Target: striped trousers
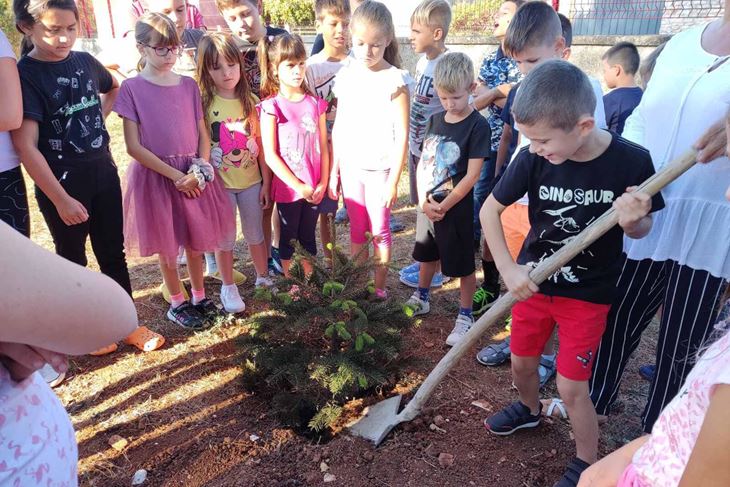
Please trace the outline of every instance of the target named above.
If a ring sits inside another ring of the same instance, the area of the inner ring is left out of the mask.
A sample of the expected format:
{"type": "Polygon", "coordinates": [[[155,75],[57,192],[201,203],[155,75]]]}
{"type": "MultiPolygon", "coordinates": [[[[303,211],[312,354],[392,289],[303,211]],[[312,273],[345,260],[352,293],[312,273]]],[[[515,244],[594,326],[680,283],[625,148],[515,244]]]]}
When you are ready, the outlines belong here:
{"type": "Polygon", "coordinates": [[[618,281],[616,293],[607,322],[607,326],[597,353],[590,382],[591,398],[598,414],[606,415],[617,397],[622,377],[627,362],[639,344],[641,336],[662,304],[663,309],[656,352],[656,373],[651,385],[647,403],[641,417],[644,431],[649,433],[660,412],[679,390],[691,368],[699,348],[711,333],[719,310],[719,301],[727,285],[724,279],[713,276],[709,272],[696,270],[673,261],[656,262],[650,259],[638,261],[625,258],[621,275],[618,281]]]}

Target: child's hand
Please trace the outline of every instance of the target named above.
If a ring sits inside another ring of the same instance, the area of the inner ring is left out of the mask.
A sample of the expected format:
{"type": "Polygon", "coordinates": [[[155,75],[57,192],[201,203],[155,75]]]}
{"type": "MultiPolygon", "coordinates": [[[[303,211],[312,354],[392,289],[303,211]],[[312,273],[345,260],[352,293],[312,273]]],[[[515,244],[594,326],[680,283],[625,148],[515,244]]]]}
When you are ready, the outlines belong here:
{"type": "Polygon", "coordinates": [[[270,195],[270,190],[266,185],[262,185],[259,196],[259,202],[263,210],[270,208],[271,204],[270,195]]]}
{"type": "Polygon", "coordinates": [[[423,210],[426,215],[432,222],[441,221],[444,217],[445,213],[441,207],[440,204],[433,200],[432,196],[429,195],[426,202],[423,205],[423,210]]]}
{"type": "Polygon", "coordinates": [[[313,204],[320,204],[325,195],[327,191],[327,186],[322,183],[318,184],[313,193],[309,202],[313,204]]]}
{"type": "Polygon", "coordinates": [[[397,200],[397,184],[389,183],[383,196],[383,206],[387,208],[391,208],[397,200]]]}
{"type": "Polygon", "coordinates": [[[620,479],[631,460],[623,457],[615,452],[603,458],[583,471],[578,482],[577,487],[614,487],[620,479]]]}
{"type": "Polygon", "coordinates": [[[0,362],[10,374],[13,380],[19,382],[27,378],[38,369],[42,368],[44,364],[48,363],[58,372],[65,372],[69,366],[65,355],[38,347],[16,343],[0,342],[0,362]]]}
{"type": "Polygon", "coordinates": [[[67,196],[56,208],[60,217],[64,223],[68,226],[84,223],[88,220],[89,216],[87,211],[83,204],[72,197],[67,195],[67,196]]]}
{"type": "Polygon", "coordinates": [[[643,192],[637,192],[637,186],[628,187],[625,193],[614,201],[613,206],[616,210],[619,218],[618,222],[625,232],[630,233],[634,230],[635,225],[647,215],[651,209],[651,197],[643,192]]]}
{"type": "Polygon", "coordinates": [[[192,198],[196,198],[200,196],[201,192],[198,186],[198,180],[193,173],[185,175],[174,183],[177,190],[184,193],[187,197],[192,198]]]}
{"type": "Polygon", "coordinates": [[[335,178],[330,178],[330,180],[328,190],[328,196],[332,199],[336,201],[339,199],[339,181],[335,178]]]}
{"type": "Polygon", "coordinates": [[[314,188],[307,184],[303,184],[303,185],[299,192],[305,200],[310,201],[314,192],[314,188]]]}
{"type": "Polygon", "coordinates": [[[519,265],[515,263],[512,267],[501,273],[506,286],[510,292],[514,295],[517,300],[522,301],[527,299],[539,291],[539,287],[530,279],[529,274],[532,269],[530,266],[524,265],[519,265]]]}

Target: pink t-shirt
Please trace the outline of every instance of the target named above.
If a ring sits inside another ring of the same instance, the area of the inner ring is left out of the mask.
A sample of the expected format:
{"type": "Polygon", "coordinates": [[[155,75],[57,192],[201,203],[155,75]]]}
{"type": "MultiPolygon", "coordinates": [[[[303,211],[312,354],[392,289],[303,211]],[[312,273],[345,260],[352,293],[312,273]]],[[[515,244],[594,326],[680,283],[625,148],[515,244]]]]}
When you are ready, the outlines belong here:
{"type": "Polygon", "coordinates": [[[78,454],[74,430],[68,415],[57,397],[37,372],[23,382],[13,382],[5,368],[0,364],[0,486],[58,486],[75,487],[77,483],[77,468],[78,454]]]}
{"type": "MultiPolygon", "coordinates": [[[[263,100],[257,107],[259,112],[273,116],[276,121],[279,155],[296,177],[304,183],[314,188],[319,184],[321,172],[321,155],[319,125],[320,116],[327,112],[327,103],[319,98],[307,94],[299,103],[290,101],[280,95],[263,100]]],[[[279,203],[288,203],[300,200],[304,197],[288,186],[274,173],[272,180],[271,193],[272,200],[279,203]]]]}
{"type": "MultiPolygon", "coordinates": [[[[724,335],[714,343],[698,358],[679,393],[664,409],[652,429],[651,437],[633,456],[633,478],[629,474],[622,484],[637,487],[669,487],[678,485],[687,464],[703,423],[714,390],[717,385],[730,384],[730,327],[730,317],[726,317],[715,327],[726,330],[724,335]]],[[[725,307],[726,312],[730,310],[729,301],[725,307]]]]}

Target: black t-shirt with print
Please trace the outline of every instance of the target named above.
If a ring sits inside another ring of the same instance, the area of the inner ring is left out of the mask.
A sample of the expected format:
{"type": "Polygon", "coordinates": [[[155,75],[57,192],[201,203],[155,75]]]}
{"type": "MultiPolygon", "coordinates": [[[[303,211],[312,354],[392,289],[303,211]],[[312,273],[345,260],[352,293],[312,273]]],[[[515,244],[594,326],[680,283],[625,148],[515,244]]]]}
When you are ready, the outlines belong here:
{"type": "Polygon", "coordinates": [[[440,112],[432,115],[427,124],[421,158],[418,165],[418,187],[433,195],[439,202],[461,181],[467,171],[469,159],[489,157],[491,140],[489,123],[478,111],[474,110],[471,114],[464,119],[456,123],[450,123],[445,120],[446,112],[440,112]]]}
{"type": "Polygon", "coordinates": [[[108,151],[109,135],[105,126],[102,114],[100,94],[109,92],[113,85],[113,77],[90,53],[72,51],[65,60],[57,62],[42,62],[25,55],[18,63],[18,69],[21,81],[24,117],[38,122],[39,131],[38,148],[49,164],[62,159],[80,160],[108,151]]]}
{"type": "MultiPolygon", "coordinates": [[[[519,264],[536,265],[555,253],[611,207],[614,200],[625,192],[627,187],[640,184],[655,172],[649,152],[645,149],[622,138],[612,134],[612,140],[605,152],[594,160],[583,162],[566,161],[556,166],[524,147],[510,165],[492,193],[500,204],[508,206],[520,199],[526,192],[530,196],[528,213],[531,227],[517,260],[519,264]]],[[[567,297],[600,304],[610,304],[614,295],[615,284],[619,274],[623,241],[623,230],[617,225],[539,286],[540,292],[547,295],[567,297]]],[[[664,203],[660,193],[652,198],[652,212],[664,208],[664,203]]]]}
{"type": "MultiPolygon", "coordinates": [[[[261,99],[260,93],[261,73],[257,53],[257,44],[252,44],[242,41],[241,42],[241,50],[244,62],[244,71],[247,75],[247,79],[254,95],[260,99],[261,99]]],[[[267,26],[266,29],[266,36],[271,37],[287,33],[287,31],[283,29],[267,26]]]]}

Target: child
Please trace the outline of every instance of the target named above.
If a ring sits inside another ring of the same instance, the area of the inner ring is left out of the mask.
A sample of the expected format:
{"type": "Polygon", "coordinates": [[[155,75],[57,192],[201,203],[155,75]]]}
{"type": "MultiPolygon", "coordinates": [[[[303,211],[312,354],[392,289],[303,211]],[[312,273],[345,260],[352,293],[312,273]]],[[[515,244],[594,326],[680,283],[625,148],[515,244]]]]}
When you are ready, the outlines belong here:
{"type": "Polygon", "coordinates": [[[478,213],[495,182],[495,165],[504,123],[501,117],[506,97],[513,85],[521,80],[522,76],[515,61],[504,53],[503,44],[507,29],[517,11],[526,2],[523,0],[512,0],[503,2],[495,17],[494,37],[500,40],[498,48],[485,58],[479,71],[476,95],[473,102],[477,110],[486,110],[491,133],[491,143],[490,156],[483,166],[479,179],[474,188],[474,202],[475,248],[481,248],[481,259],[483,274],[483,281],[474,294],[472,305],[474,315],[481,315],[499,298],[500,292],[499,276],[487,246],[483,241],[478,213]]]}
{"type": "MultiPolygon", "coordinates": [[[[257,105],[260,113],[262,138],[266,162],[274,173],[272,184],[272,199],[276,202],[280,223],[280,252],[282,265],[285,276],[289,276],[291,261],[294,251],[291,241],[295,238],[312,256],[317,254],[315,233],[320,204],[326,192],[329,174],[329,151],[327,139],[326,116],[327,102],[310,94],[305,79],[306,50],[300,36],[282,33],[269,42],[266,37],[259,45],[262,77],[262,92],[273,95],[257,105]]],[[[302,264],[306,274],[312,273],[311,265],[303,259],[302,264]]]]}
{"type": "MultiPolygon", "coordinates": [[[[446,0],[425,0],[416,7],[411,17],[411,27],[410,42],[415,53],[424,54],[419,60],[416,66],[415,89],[412,95],[410,113],[409,148],[408,166],[411,204],[418,205],[417,212],[420,216],[419,194],[417,188],[417,165],[421,155],[421,147],[423,143],[427,124],[431,116],[444,110],[434,85],[434,70],[437,63],[446,51],[445,40],[451,21],[451,8],[446,0]]],[[[412,287],[419,287],[419,262],[415,262],[400,270],[400,282],[412,287]]],[[[431,286],[440,287],[444,281],[443,275],[438,268],[431,286]]]]}
{"type": "MultiPolygon", "coordinates": [[[[530,2],[519,9],[508,29],[504,41],[505,48],[516,61],[521,72],[526,75],[538,64],[547,59],[569,59],[572,40],[572,28],[569,20],[561,14],[557,14],[549,5],[539,2],[530,2]],[[550,27],[560,24],[560,35],[556,37],[550,27]]],[[[510,254],[513,259],[517,258],[524,241],[530,230],[530,223],[528,213],[528,194],[508,207],[501,215],[502,224],[510,254]]],[[[497,161],[497,175],[503,170],[502,162],[511,150],[510,146],[513,142],[521,148],[530,144],[530,140],[516,130],[511,113],[511,107],[520,87],[518,82],[508,94],[502,113],[504,128],[497,161]]],[[[502,364],[510,358],[509,338],[501,342],[487,346],[477,354],[477,361],[484,365],[493,366],[502,364]]],[[[545,385],[556,373],[554,340],[549,340],[540,361],[539,374],[541,387],[545,385]]],[[[599,128],[605,128],[605,120],[600,83],[596,79],[589,78],[596,98],[594,117],[599,128]]],[[[516,157],[516,150],[512,158],[516,157]]]]}
{"type": "MultiPolygon", "coordinates": [[[[519,130],[530,139],[530,146],[521,150],[487,200],[480,214],[488,244],[507,287],[519,301],[513,308],[511,347],[513,379],[521,400],[485,420],[486,429],[497,435],[509,435],[519,429],[536,427],[540,423],[542,406],[539,400],[538,366],[543,348],[551,336],[557,321],[561,347],[557,358],[558,390],[569,412],[576,441],[577,452],[557,486],[575,486],[581,471],[596,461],[598,441],[598,422],[588,392],[592,361],[602,336],[620,268],[623,234],[631,238],[642,238],[650,231],[652,220],[648,213],[663,208],[661,194],[651,198],[642,193],[633,193],[634,187],[653,174],[653,166],[648,151],[597,127],[593,115],[597,98],[588,77],[576,67],[562,60],[549,60],[534,68],[521,85],[512,109],[513,116],[519,130]],[[570,241],[611,206],[618,212],[620,229],[615,227],[538,287],[529,277],[531,269],[570,241]],[[516,262],[509,254],[499,214],[525,194],[529,194],[529,213],[532,226],[516,262]]],[[[554,23],[545,27],[560,36],[557,16],[554,23]]]]}
{"type": "Polygon", "coordinates": [[[626,120],[640,102],[643,92],[641,88],[637,86],[635,78],[639,69],[640,61],[639,52],[635,45],[629,42],[620,42],[607,50],[602,57],[603,71],[603,76],[607,86],[612,90],[603,97],[608,129],[621,135],[626,120]]]}
{"type": "Polygon", "coordinates": [[[375,255],[381,265],[375,271],[375,296],[382,299],[387,297],[386,289],[387,265],[391,256],[391,232],[389,226],[390,209],[397,199],[397,185],[407,156],[410,74],[399,68],[400,60],[391,14],[383,3],[365,0],[354,12],[351,25],[354,61],[339,72],[335,81],[334,92],[338,100],[338,115],[333,132],[334,163],[330,183],[330,196],[334,199],[338,193],[338,178],[341,178],[342,190],[350,222],[351,253],[356,256],[367,242],[366,234],[370,232],[374,236],[375,255]]]}
{"type": "Polygon", "coordinates": [[[4,87],[0,94],[0,106],[4,107],[0,115],[0,198],[4,203],[0,205],[0,220],[6,223],[25,236],[30,238],[30,226],[27,194],[19,159],[13,146],[10,131],[20,128],[23,118],[23,106],[21,89],[15,55],[5,34],[0,29],[0,84],[4,87]]]}
{"type": "MultiPolygon", "coordinates": [[[[350,18],[350,6],[348,0],[315,0],[316,24],[324,39],[324,49],[307,60],[307,83],[317,96],[325,100],[328,104],[327,115],[327,129],[330,136],[336,115],[337,101],[331,91],[335,76],[339,70],[350,62],[348,33],[350,18]]],[[[337,201],[325,195],[320,205],[320,236],[325,256],[330,261],[332,253],[327,247],[331,240],[330,220],[337,210],[337,201]]]]}
{"type": "MultiPolygon", "coordinates": [[[[218,170],[218,174],[226,189],[233,207],[232,219],[234,231],[236,207],[239,211],[243,233],[249,248],[257,275],[255,286],[273,287],[267,271],[267,246],[264,242],[262,223],[263,209],[270,207],[270,197],[269,193],[271,174],[264,161],[261,149],[259,123],[254,104],[259,101],[252,95],[243,71],[241,56],[230,34],[214,33],[204,37],[199,45],[198,81],[202,96],[203,109],[212,144],[211,162],[218,170]]],[[[245,308],[233,279],[233,251],[223,250],[216,255],[219,271],[222,276],[221,300],[227,312],[240,312],[245,308]]],[[[225,248],[232,247],[235,240],[235,233],[231,233],[225,248]]]]}
{"type": "Polygon", "coordinates": [[[226,216],[232,212],[230,202],[209,164],[210,145],[198,88],[193,79],[173,73],[172,69],[181,47],[177,30],[170,19],[160,14],[144,14],[136,24],[135,35],[143,66],[138,76],[123,82],[114,110],[122,117],[127,151],[133,159],[128,171],[128,181],[124,204],[125,226],[128,248],[144,256],[157,254],[165,286],[169,289],[171,305],[166,315],[169,320],[189,329],[201,329],[219,314],[217,306],[204,295],[202,252],[208,250],[232,250],[224,246],[236,223],[226,216]],[[185,299],[177,273],[176,257],[180,246],[185,248],[192,289],[192,304],[185,299]]]}
{"type": "MultiPolygon", "coordinates": [[[[245,72],[253,94],[260,99],[266,98],[261,93],[261,72],[257,52],[257,46],[263,38],[270,38],[287,32],[282,29],[263,24],[260,14],[260,4],[255,0],[215,0],[219,12],[226,22],[242,52],[245,72]]],[[[273,206],[264,211],[263,225],[266,243],[269,245],[267,253],[269,257],[268,261],[269,275],[281,274],[283,270],[281,266],[278,248],[279,243],[278,220],[273,214],[273,206]]]]}
{"type": "MultiPolygon", "coordinates": [[[[24,55],[18,64],[22,90],[24,119],[20,128],[12,133],[13,142],[21,161],[36,185],[36,199],[53,239],[57,254],[82,266],[87,266],[85,242],[90,237],[94,254],[102,272],[113,279],[132,297],[132,290],[124,250],[121,186],[117,170],[109,149],[109,136],[104,123],[118,92],[118,86],[108,71],[88,53],[70,51],[77,37],[78,11],[73,0],[18,0],[14,5],[16,24],[24,34],[24,55]]],[[[164,337],[141,326],[126,338],[125,342],[145,351],[155,350],[164,344],[164,337]]],[[[111,344],[91,354],[101,355],[115,351],[118,345],[111,344]]]]}
{"type": "Polygon", "coordinates": [[[490,144],[489,125],[482,115],[469,104],[470,93],[475,89],[473,63],[464,53],[447,53],[442,56],[434,71],[434,82],[438,96],[446,111],[434,114],[428,122],[418,172],[419,203],[423,211],[417,214],[416,241],[412,258],[421,263],[418,288],[406,303],[414,310],[414,316],[430,312],[429,289],[432,277],[439,263],[447,275],[460,278],[460,307],[453,330],[446,340],[447,345],[454,346],[472,326],[473,322],[471,303],[476,283],[473,253],[473,200],[472,189],[479,177],[484,159],[489,156],[490,144]]]}

